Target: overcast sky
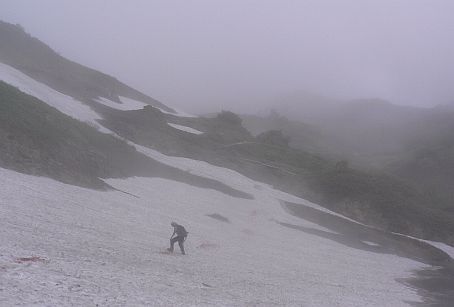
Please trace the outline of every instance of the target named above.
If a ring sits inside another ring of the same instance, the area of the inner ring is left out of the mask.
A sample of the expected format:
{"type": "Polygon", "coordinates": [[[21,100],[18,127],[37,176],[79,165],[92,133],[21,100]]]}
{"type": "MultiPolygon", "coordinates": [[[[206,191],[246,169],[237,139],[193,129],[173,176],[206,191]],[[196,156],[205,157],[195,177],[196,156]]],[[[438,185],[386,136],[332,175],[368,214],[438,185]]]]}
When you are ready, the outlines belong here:
{"type": "Polygon", "coordinates": [[[454,101],[454,0],[312,0],[183,0],[179,1],[127,0],[79,0],[75,1],[51,0],[30,1],[22,0],[0,0],[0,19],[13,23],[20,23],[29,33],[43,41],[67,58],[110,74],[169,105],[192,111],[213,111],[223,109],[251,111],[280,96],[305,91],[343,99],[366,97],[379,97],[400,104],[428,106],[454,101]]]}

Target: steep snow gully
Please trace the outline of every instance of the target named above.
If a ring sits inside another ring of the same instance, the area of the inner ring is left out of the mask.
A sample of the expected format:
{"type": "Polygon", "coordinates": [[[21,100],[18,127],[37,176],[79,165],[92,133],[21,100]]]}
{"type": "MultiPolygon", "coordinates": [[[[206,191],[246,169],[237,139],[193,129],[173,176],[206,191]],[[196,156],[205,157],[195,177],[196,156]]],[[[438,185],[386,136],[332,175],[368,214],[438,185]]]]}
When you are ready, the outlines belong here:
{"type": "MultiPolygon", "coordinates": [[[[0,168],[0,305],[101,306],[133,306],[142,305],[165,306],[193,305],[202,306],[277,306],[404,306],[423,302],[416,288],[398,280],[412,277],[417,270],[431,269],[429,265],[408,258],[345,245],[335,240],[295,229],[299,227],[336,235],[336,231],[296,216],[283,209],[282,202],[300,204],[337,217],[334,213],[300,198],[275,190],[270,186],[250,179],[236,172],[200,161],[167,156],[148,148],[135,145],[138,150],[154,159],[200,176],[217,180],[233,188],[253,195],[254,199],[237,198],[215,191],[161,178],[144,178],[110,179],[105,182],[120,191],[97,191],[64,184],[47,178],[31,176],[0,168]],[[172,220],[185,226],[190,233],[186,246],[188,255],[183,257],[177,252],[170,255],[164,253],[172,230],[170,226],[172,220]],[[212,218],[207,215],[225,216],[228,223],[212,218]]],[[[59,93],[5,65],[0,65],[0,78],[41,99],[63,112],[83,121],[96,121],[100,116],[80,102],[59,93]]],[[[129,109],[141,107],[140,103],[129,103],[117,108],[129,109]]],[[[376,243],[367,241],[364,245],[374,248],[376,243]]],[[[102,98],[104,106],[113,103],[102,98]]]]}

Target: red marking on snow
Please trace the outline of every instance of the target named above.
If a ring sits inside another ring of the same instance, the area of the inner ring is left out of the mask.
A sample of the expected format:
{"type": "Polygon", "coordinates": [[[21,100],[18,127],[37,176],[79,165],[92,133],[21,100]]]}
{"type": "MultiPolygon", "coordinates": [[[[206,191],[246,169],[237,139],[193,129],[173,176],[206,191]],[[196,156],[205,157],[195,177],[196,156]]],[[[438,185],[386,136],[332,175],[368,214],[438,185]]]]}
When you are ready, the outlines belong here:
{"type": "Polygon", "coordinates": [[[252,217],[256,217],[258,214],[258,210],[253,210],[248,214],[252,217]]]}
{"type": "Polygon", "coordinates": [[[249,235],[253,235],[254,233],[252,230],[248,229],[244,229],[241,231],[245,234],[249,235]]]}
{"type": "Polygon", "coordinates": [[[220,245],[213,243],[205,242],[196,247],[200,249],[209,249],[218,248],[219,246],[220,245]]]}
{"type": "Polygon", "coordinates": [[[31,256],[33,257],[28,257],[16,258],[15,261],[17,263],[36,262],[45,262],[46,260],[44,258],[36,256],[31,256]]]}

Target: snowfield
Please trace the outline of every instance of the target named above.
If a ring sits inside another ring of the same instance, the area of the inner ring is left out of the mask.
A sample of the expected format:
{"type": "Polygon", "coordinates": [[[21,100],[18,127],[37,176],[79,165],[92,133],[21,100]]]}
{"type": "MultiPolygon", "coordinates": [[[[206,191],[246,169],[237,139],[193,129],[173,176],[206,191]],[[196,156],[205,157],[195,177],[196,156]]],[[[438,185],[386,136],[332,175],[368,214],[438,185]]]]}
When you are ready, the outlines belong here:
{"type": "Polygon", "coordinates": [[[202,134],[204,133],[200,131],[189,127],[176,124],[170,123],[168,123],[168,125],[176,129],[190,133],[198,135],[202,134]]]}
{"type": "Polygon", "coordinates": [[[320,306],[405,306],[407,301],[421,301],[415,291],[394,279],[411,276],[411,270],[425,267],[420,263],[390,255],[378,254],[350,248],[333,241],[280,226],[275,220],[310,227],[318,226],[284,213],[277,198],[286,195],[265,185],[232,174],[227,169],[224,183],[243,187],[243,191],[254,194],[255,201],[231,197],[216,191],[158,178],[109,179],[109,184],[132,195],[117,191],[101,192],[63,184],[46,178],[29,176],[0,168],[0,230],[0,305],[87,305],[114,306],[156,305],[164,306],[187,305],[249,306],[253,305],[320,306]],[[180,256],[178,249],[174,255],[163,254],[172,230],[169,224],[174,220],[182,224],[191,232],[186,244],[188,256],[180,256]],[[230,223],[221,222],[205,215],[218,213],[229,219],[230,223]]]}
{"type": "Polygon", "coordinates": [[[124,111],[133,110],[139,110],[144,108],[147,104],[132,99],[126,100],[122,96],[120,99],[123,103],[118,103],[110,100],[104,97],[98,97],[95,101],[107,106],[115,109],[124,111]],[[123,102],[124,100],[127,102],[123,102]]]}

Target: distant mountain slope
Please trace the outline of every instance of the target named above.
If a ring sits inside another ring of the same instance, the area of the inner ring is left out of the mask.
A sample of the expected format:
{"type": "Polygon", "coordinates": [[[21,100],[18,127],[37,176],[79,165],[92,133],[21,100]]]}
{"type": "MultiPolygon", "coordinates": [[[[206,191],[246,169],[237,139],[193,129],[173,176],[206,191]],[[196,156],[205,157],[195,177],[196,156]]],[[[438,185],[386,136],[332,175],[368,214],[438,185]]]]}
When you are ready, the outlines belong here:
{"type": "Polygon", "coordinates": [[[88,102],[99,97],[104,97],[116,102],[120,103],[119,96],[132,98],[163,109],[170,112],[175,111],[156,100],[124,84],[112,77],[105,74],[71,61],[59,55],[44,43],[26,33],[20,26],[7,23],[0,21],[0,61],[13,67],[23,72],[36,80],[41,82],[60,92],[73,97],[84,102],[88,102]]]}
{"type": "MultiPolygon", "coordinates": [[[[325,106],[313,111],[313,107],[309,107],[305,113],[305,103],[301,102],[301,106],[295,108],[294,112],[290,113],[286,107],[275,107],[277,116],[266,118],[269,125],[275,125],[269,129],[283,130],[290,138],[293,145],[299,148],[313,147],[315,151],[329,156],[333,155],[342,156],[354,163],[376,164],[381,156],[398,153],[402,151],[409,141],[425,132],[421,123],[433,110],[411,107],[394,105],[388,102],[376,99],[365,99],[348,102],[331,103],[329,108],[325,106]],[[275,119],[279,116],[284,119],[288,117],[288,121],[280,120],[284,124],[282,128],[278,127],[278,123],[275,119]]],[[[245,118],[247,126],[252,124],[251,119],[245,118]]],[[[298,100],[293,102],[298,105],[298,100]]]]}
{"type": "MultiPolygon", "coordinates": [[[[427,143],[430,138],[445,133],[451,128],[450,122],[454,121],[454,109],[447,107],[421,108],[417,107],[396,105],[380,99],[361,99],[349,101],[337,101],[326,99],[318,99],[311,96],[303,95],[285,99],[282,107],[277,99],[274,108],[275,116],[261,119],[264,126],[263,120],[266,119],[270,129],[285,130],[295,146],[299,147],[308,146],[305,142],[314,143],[311,139],[317,139],[317,152],[341,154],[351,162],[356,163],[369,164],[382,166],[396,155],[415,147],[419,143],[427,143]],[[278,126],[284,122],[283,129],[278,126]],[[280,122],[275,120],[281,116],[280,122]],[[311,138],[304,138],[309,134],[311,138]]],[[[251,121],[245,118],[245,125],[249,126],[251,121]]]]}
{"type": "Polygon", "coordinates": [[[386,170],[415,184],[428,193],[438,197],[448,211],[454,212],[454,133],[454,112],[434,112],[426,116],[420,123],[421,129],[419,135],[409,140],[406,149],[393,161],[386,165],[386,170]]]}
{"type": "Polygon", "coordinates": [[[280,131],[289,139],[289,143],[291,147],[314,153],[320,154],[324,157],[334,159],[344,159],[343,150],[340,149],[344,147],[343,142],[323,130],[314,124],[309,124],[299,121],[291,120],[275,111],[271,111],[269,115],[265,117],[254,115],[241,115],[243,122],[243,126],[247,129],[254,135],[258,135],[267,131],[273,130],[280,131]]]}
{"type": "MultiPolygon", "coordinates": [[[[256,133],[262,132],[268,129],[279,129],[290,139],[290,144],[297,148],[310,151],[331,159],[346,160],[353,166],[368,170],[373,169],[392,174],[413,185],[425,193],[431,194],[437,204],[451,211],[454,210],[454,193],[452,187],[454,183],[454,156],[453,152],[454,110],[448,107],[437,107],[429,109],[394,105],[384,101],[376,100],[363,100],[337,105],[331,105],[331,109],[325,109],[315,115],[300,115],[301,120],[307,119],[309,123],[287,119],[286,109],[282,108],[282,115],[276,112],[272,116],[264,117],[243,116],[245,126],[256,133]]],[[[292,118],[299,117],[298,112],[291,114],[292,118]]],[[[301,113],[304,109],[304,103],[300,108],[301,113]]]]}

